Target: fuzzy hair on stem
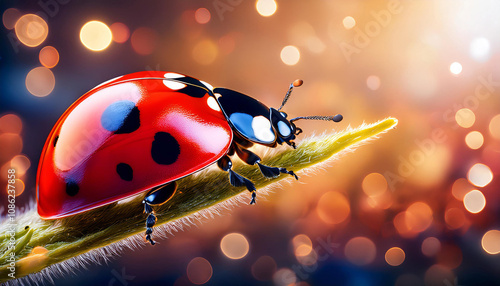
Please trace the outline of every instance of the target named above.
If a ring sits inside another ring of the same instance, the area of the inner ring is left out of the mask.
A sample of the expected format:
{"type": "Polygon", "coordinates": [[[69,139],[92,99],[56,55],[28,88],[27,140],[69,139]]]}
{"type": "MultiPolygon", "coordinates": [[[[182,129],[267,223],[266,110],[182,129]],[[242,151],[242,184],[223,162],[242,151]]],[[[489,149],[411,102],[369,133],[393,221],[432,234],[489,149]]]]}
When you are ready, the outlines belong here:
{"type": "MultiPolygon", "coordinates": [[[[133,249],[141,247],[153,247],[146,243],[143,238],[146,217],[143,211],[142,201],[144,194],[140,194],[133,197],[83,213],[55,220],[44,220],[39,217],[33,202],[25,212],[16,216],[15,248],[9,248],[11,226],[5,216],[0,224],[0,282],[9,285],[24,285],[41,284],[47,281],[53,283],[55,278],[65,275],[93,263],[103,263],[127,249],[133,249]],[[14,252],[16,268],[14,280],[9,276],[9,262],[7,258],[14,252]],[[43,251],[32,251],[36,246],[43,251]]],[[[179,188],[171,200],[155,209],[157,220],[154,232],[155,239],[159,240],[198,222],[204,219],[213,218],[225,209],[230,209],[241,203],[249,204],[250,194],[245,187],[234,187],[229,184],[228,173],[214,168],[208,168],[178,181],[179,188]]],[[[313,169],[338,158],[342,154],[353,150],[360,145],[395,127],[398,122],[396,118],[387,118],[372,124],[363,124],[356,128],[349,128],[337,133],[306,138],[297,145],[297,149],[293,149],[288,146],[282,146],[274,149],[257,147],[254,151],[262,157],[262,163],[269,166],[283,167],[302,175],[313,169]]],[[[284,174],[272,179],[265,179],[256,165],[250,166],[236,160],[233,170],[254,182],[257,188],[258,200],[266,196],[272,184],[282,180],[295,181],[292,176],[284,174]]]]}

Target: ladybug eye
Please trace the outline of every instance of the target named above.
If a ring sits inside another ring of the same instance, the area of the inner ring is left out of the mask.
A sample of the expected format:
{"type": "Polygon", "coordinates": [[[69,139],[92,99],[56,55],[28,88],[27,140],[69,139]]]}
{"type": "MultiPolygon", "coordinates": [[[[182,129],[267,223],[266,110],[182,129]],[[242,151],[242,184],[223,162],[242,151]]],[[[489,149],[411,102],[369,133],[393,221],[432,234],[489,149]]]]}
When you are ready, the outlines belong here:
{"type": "Polygon", "coordinates": [[[281,115],[285,118],[287,118],[287,114],[284,112],[280,112],[281,115]]]}
{"type": "Polygon", "coordinates": [[[280,134],[284,137],[288,137],[291,133],[291,128],[285,122],[281,121],[280,120],[277,124],[278,130],[280,134]]]}

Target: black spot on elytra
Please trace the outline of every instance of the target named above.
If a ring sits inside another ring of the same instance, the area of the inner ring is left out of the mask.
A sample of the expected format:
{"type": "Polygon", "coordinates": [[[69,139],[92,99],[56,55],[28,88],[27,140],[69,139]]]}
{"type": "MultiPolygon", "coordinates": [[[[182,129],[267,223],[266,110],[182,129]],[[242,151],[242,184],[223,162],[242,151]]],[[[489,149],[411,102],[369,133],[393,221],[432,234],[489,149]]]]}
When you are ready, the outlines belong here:
{"type": "Polygon", "coordinates": [[[122,179],[126,181],[132,181],[133,177],[133,170],[131,166],[125,163],[118,163],[116,167],[116,171],[120,177],[122,179]]]}
{"type": "Polygon", "coordinates": [[[72,181],[68,181],[66,184],[66,193],[70,196],[75,196],[79,191],[79,187],[77,183],[72,181]]]}
{"type": "Polygon", "coordinates": [[[54,138],[53,147],[57,146],[56,145],[59,137],[58,135],[54,138]]]}
{"type": "Polygon", "coordinates": [[[135,105],[134,107],[129,114],[125,119],[123,124],[116,132],[115,130],[115,134],[121,134],[130,133],[136,130],[140,127],[140,122],[139,109],[135,105]]]}
{"type": "Polygon", "coordinates": [[[140,113],[137,107],[134,102],[126,100],[122,100],[113,103],[105,109],[101,117],[101,124],[106,130],[111,131],[116,133],[114,134],[121,134],[130,133],[136,130],[140,127],[140,113]]]}
{"type": "Polygon", "coordinates": [[[185,85],[187,86],[179,90],[178,91],[192,97],[199,98],[200,98],[204,97],[207,92],[205,89],[195,86],[189,85],[185,85]]]}
{"type": "Polygon", "coordinates": [[[152,144],[151,152],[152,158],[155,162],[159,164],[166,165],[172,164],[177,161],[177,159],[180,153],[180,146],[176,139],[170,134],[166,132],[159,132],[155,134],[152,144]]]}

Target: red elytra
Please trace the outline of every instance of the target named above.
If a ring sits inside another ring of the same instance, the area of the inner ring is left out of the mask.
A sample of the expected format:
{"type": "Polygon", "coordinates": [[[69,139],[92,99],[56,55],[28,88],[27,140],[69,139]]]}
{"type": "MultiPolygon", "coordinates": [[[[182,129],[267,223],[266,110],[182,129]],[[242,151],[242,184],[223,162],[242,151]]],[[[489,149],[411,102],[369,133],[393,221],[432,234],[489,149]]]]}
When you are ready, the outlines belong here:
{"type": "Polygon", "coordinates": [[[180,74],[152,71],[135,73],[120,77],[100,85],[89,91],[68,108],[55,125],[47,139],[40,160],[37,176],[37,192],[38,214],[45,219],[53,219],[73,215],[123,199],[189,175],[214,163],[226,154],[233,140],[233,135],[230,125],[217,104],[213,94],[207,90],[211,87],[193,78],[182,75],[188,84],[170,81],[168,77],[175,77],[180,74]]]}

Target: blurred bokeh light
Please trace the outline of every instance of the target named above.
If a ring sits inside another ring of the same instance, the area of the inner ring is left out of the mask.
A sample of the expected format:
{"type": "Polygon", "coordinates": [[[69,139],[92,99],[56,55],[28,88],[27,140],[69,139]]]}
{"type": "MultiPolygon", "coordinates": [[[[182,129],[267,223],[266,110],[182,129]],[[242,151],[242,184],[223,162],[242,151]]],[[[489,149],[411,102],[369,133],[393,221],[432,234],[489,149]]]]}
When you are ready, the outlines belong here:
{"type": "Polygon", "coordinates": [[[210,279],[213,273],[212,267],[209,261],[202,257],[196,257],[191,260],[188,265],[186,270],[189,280],[194,284],[199,285],[207,283],[210,279]]]}
{"type": "Polygon", "coordinates": [[[52,68],[56,66],[58,64],[59,60],[59,55],[58,50],[51,46],[46,46],[40,50],[39,57],[40,63],[44,66],[48,68],[52,68]]]}
{"type": "Polygon", "coordinates": [[[256,8],[259,14],[265,17],[268,17],[272,15],[276,12],[277,8],[277,4],[275,0],[257,0],[256,3],[256,8]]]}
{"type": "Polygon", "coordinates": [[[437,238],[433,237],[426,237],[428,238],[424,239],[421,245],[421,250],[423,254],[429,257],[435,256],[441,249],[441,243],[437,238]]]}
{"type": "Polygon", "coordinates": [[[344,27],[349,30],[350,29],[352,29],[356,24],[356,22],[354,18],[350,16],[346,16],[343,20],[342,22],[344,27]]]}
{"type": "Polygon", "coordinates": [[[489,124],[489,130],[491,134],[495,139],[500,140],[500,114],[496,115],[491,119],[491,120],[489,124]]]}
{"type": "Polygon", "coordinates": [[[464,213],[461,208],[451,207],[447,209],[446,209],[444,217],[446,223],[450,229],[458,229],[464,226],[466,222],[466,218],[464,213]]]}
{"type": "Polygon", "coordinates": [[[349,217],[350,213],[350,205],[348,199],[341,193],[332,191],[326,193],[322,195],[318,202],[317,208],[317,212],[320,218],[325,222],[331,224],[338,224],[343,222],[349,217]]]}
{"type": "Polygon", "coordinates": [[[291,269],[287,268],[280,268],[274,273],[273,278],[274,285],[279,286],[283,286],[294,285],[297,280],[296,274],[291,269]]]}
{"type": "Polygon", "coordinates": [[[469,109],[465,108],[458,110],[455,115],[456,123],[457,121],[458,125],[464,128],[468,128],[474,125],[475,121],[475,115],[473,111],[469,109]]]}
{"type": "Polygon", "coordinates": [[[365,265],[369,264],[373,262],[376,256],[376,247],[372,240],[368,238],[364,237],[354,237],[346,243],[344,252],[347,259],[352,263],[358,265],[365,265]]]}
{"type": "Polygon", "coordinates": [[[27,14],[20,17],[17,21],[15,25],[15,30],[17,38],[25,45],[29,47],[35,47],[39,45],[44,42],[47,36],[49,31],[47,23],[43,20],[40,16],[32,14],[27,14]]]}
{"type": "Polygon", "coordinates": [[[459,75],[462,71],[462,69],[463,69],[461,64],[457,62],[453,62],[450,66],[450,72],[455,75],[459,75]]]}
{"type": "Polygon", "coordinates": [[[25,190],[25,186],[24,182],[20,179],[15,179],[15,182],[12,184],[8,186],[10,186],[9,189],[13,189],[15,190],[15,194],[16,196],[20,196],[24,191],[25,190]]]}
{"type": "Polygon", "coordinates": [[[38,97],[42,97],[46,96],[51,93],[55,86],[55,79],[54,75],[51,70],[45,67],[36,67],[29,72],[26,77],[25,84],[28,91],[33,95],[38,97]]]}
{"type": "Polygon", "coordinates": [[[297,64],[300,58],[300,53],[298,48],[294,46],[290,45],[289,46],[285,46],[281,51],[281,58],[284,63],[288,65],[293,65],[297,64]]]}
{"type": "Polygon", "coordinates": [[[385,259],[388,264],[392,266],[398,266],[402,264],[404,262],[405,258],[405,253],[401,248],[397,247],[393,247],[389,249],[388,249],[385,254],[385,259]]]}
{"type": "Polygon", "coordinates": [[[498,230],[489,230],[483,235],[481,243],[484,250],[489,254],[496,254],[500,253],[500,231],[498,230]]]}
{"type": "Polygon", "coordinates": [[[212,41],[207,39],[201,41],[196,44],[195,45],[192,50],[192,56],[195,61],[196,62],[202,65],[208,65],[212,63],[216,60],[218,54],[218,50],[217,45],[212,41]]]}
{"type": "Polygon", "coordinates": [[[88,22],[83,25],[80,31],[80,39],[83,45],[87,48],[93,51],[101,51],[107,48],[110,44],[112,40],[112,33],[110,28],[105,24],[103,22],[94,20],[88,22]]]}
{"type": "Polygon", "coordinates": [[[130,31],[129,29],[124,23],[116,22],[117,23],[113,23],[110,27],[110,29],[112,33],[112,40],[118,43],[124,43],[129,39],[130,35],[130,31]]]}
{"type": "Polygon", "coordinates": [[[387,182],[384,176],[378,173],[371,173],[366,176],[363,180],[362,185],[363,191],[369,196],[375,196],[380,195],[386,191],[387,189],[387,182]]]}
{"type": "Polygon", "coordinates": [[[14,8],[9,8],[5,10],[2,15],[2,21],[5,28],[10,30],[14,28],[17,21],[22,15],[22,14],[18,9],[14,8]]]}
{"type": "Polygon", "coordinates": [[[147,27],[140,27],[135,29],[131,37],[131,41],[132,47],[134,51],[141,55],[147,55],[152,54],[156,47],[158,41],[158,37],[157,33],[153,30],[147,27]]]}
{"type": "Polygon", "coordinates": [[[17,155],[13,157],[10,162],[11,164],[11,168],[12,168],[16,169],[16,173],[20,176],[23,176],[30,167],[31,165],[30,159],[23,155],[17,155]]]}
{"type": "Polygon", "coordinates": [[[267,281],[272,279],[273,275],[276,271],[277,267],[276,263],[272,257],[268,256],[261,256],[253,263],[251,268],[252,274],[254,278],[260,281],[267,281]]]}
{"type": "Polygon", "coordinates": [[[483,37],[478,37],[480,38],[476,38],[471,42],[470,47],[470,53],[472,57],[473,58],[478,61],[483,62],[488,60],[490,56],[490,43],[487,39],[483,37]]]}
{"type": "Polygon", "coordinates": [[[195,17],[196,21],[200,24],[205,24],[209,22],[211,18],[211,14],[209,10],[205,8],[200,8],[195,11],[195,17]]]}
{"type": "Polygon", "coordinates": [[[379,77],[374,75],[371,75],[367,78],[366,83],[368,88],[375,91],[376,90],[377,90],[380,88],[381,82],[379,77]]]}
{"type": "Polygon", "coordinates": [[[476,186],[480,187],[484,187],[490,183],[493,179],[493,174],[490,168],[484,164],[478,163],[471,167],[468,173],[468,177],[469,181],[470,182],[476,186]]]}
{"type": "Polygon", "coordinates": [[[21,132],[22,128],[22,121],[19,116],[18,116],[14,114],[7,114],[0,117],[0,132],[3,133],[13,133],[18,134],[21,132]]]}
{"type": "Polygon", "coordinates": [[[473,190],[469,192],[464,196],[464,198],[463,203],[468,212],[474,213],[478,213],[483,210],[486,204],[486,200],[483,194],[483,193],[478,190],[473,190]]]}
{"type": "Polygon", "coordinates": [[[473,131],[469,133],[468,133],[465,138],[465,141],[468,147],[474,150],[481,148],[484,142],[484,138],[480,131],[473,131]]]}
{"type": "Polygon", "coordinates": [[[463,178],[459,178],[453,183],[452,188],[452,193],[454,197],[458,200],[462,201],[465,195],[474,188],[468,181],[467,179],[463,178]]]}
{"type": "Polygon", "coordinates": [[[223,237],[221,241],[220,246],[222,251],[228,258],[233,259],[240,259],[244,257],[248,254],[249,248],[249,244],[245,236],[239,233],[230,233],[223,237]]]}
{"type": "Polygon", "coordinates": [[[433,212],[429,205],[423,202],[416,202],[409,206],[405,213],[405,220],[407,228],[412,231],[417,232],[421,232],[427,229],[431,224],[433,220],[433,212]]]}
{"type": "Polygon", "coordinates": [[[0,135],[0,146],[3,146],[0,150],[0,162],[5,162],[11,159],[16,155],[20,153],[23,148],[23,142],[21,136],[17,134],[9,133],[3,133],[1,134],[0,135]]]}
{"type": "Polygon", "coordinates": [[[312,249],[312,242],[308,236],[304,234],[299,234],[292,239],[294,250],[295,248],[295,255],[298,256],[305,256],[311,253],[312,249]]]}

